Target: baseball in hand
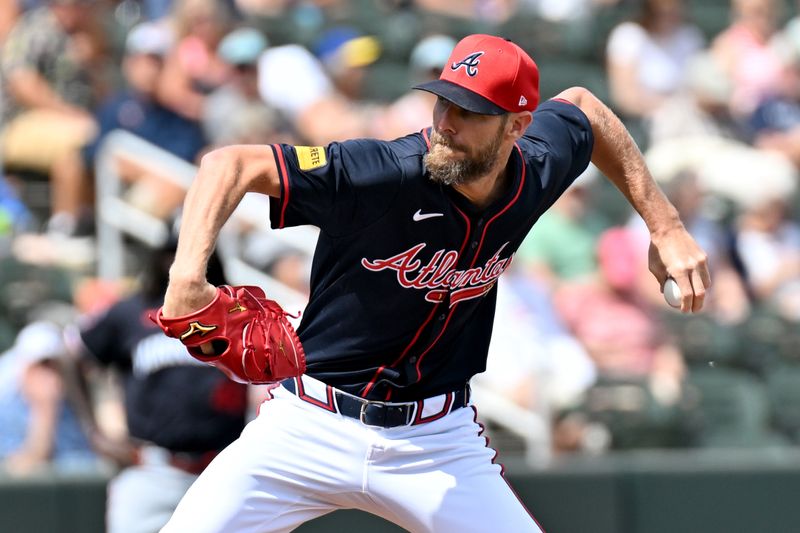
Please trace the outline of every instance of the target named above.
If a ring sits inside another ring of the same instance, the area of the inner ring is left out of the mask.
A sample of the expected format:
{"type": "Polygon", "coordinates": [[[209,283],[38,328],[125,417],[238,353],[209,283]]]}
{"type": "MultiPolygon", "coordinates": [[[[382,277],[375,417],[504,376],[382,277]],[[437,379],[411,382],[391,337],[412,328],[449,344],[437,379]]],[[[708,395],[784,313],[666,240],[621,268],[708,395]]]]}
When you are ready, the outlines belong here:
{"type": "Polygon", "coordinates": [[[667,278],[663,288],[663,293],[665,301],[673,308],[680,308],[681,304],[681,291],[676,281],[672,278],[667,278]]]}

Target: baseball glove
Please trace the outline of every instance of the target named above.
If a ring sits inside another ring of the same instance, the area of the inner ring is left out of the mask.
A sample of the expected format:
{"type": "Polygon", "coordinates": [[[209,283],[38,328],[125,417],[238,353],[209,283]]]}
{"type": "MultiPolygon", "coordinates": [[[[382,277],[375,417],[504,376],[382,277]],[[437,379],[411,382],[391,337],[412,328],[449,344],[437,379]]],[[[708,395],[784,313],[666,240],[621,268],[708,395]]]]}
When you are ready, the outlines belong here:
{"type": "Polygon", "coordinates": [[[216,297],[203,308],[188,315],[171,318],[164,318],[161,307],[155,315],[150,317],[168,336],[179,339],[193,357],[218,368],[234,381],[257,384],[272,383],[304,373],[306,366],[305,354],[299,338],[286,318],[287,314],[276,301],[267,299],[262,289],[254,286],[223,286],[218,287],[216,297]],[[210,342],[214,352],[204,353],[200,346],[210,342]]]}

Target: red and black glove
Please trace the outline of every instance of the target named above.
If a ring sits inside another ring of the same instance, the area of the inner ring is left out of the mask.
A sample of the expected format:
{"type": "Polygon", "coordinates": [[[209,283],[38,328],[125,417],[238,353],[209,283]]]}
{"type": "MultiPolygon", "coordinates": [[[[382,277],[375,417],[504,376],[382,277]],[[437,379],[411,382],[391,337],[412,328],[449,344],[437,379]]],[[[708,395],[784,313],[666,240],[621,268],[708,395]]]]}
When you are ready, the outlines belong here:
{"type": "Polygon", "coordinates": [[[163,317],[162,308],[151,318],[168,336],[179,339],[193,357],[218,368],[234,381],[257,384],[272,383],[303,374],[306,368],[305,354],[299,338],[286,317],[286,313],[277,302],[267,299],[263,290],[254,286],[230,286],[224,285],[217,288],[217,296],[203,308],[188,315],[171,318],[163,317]],[[204,353],[200,346],[211,342],[213,353],[204,353]]]}

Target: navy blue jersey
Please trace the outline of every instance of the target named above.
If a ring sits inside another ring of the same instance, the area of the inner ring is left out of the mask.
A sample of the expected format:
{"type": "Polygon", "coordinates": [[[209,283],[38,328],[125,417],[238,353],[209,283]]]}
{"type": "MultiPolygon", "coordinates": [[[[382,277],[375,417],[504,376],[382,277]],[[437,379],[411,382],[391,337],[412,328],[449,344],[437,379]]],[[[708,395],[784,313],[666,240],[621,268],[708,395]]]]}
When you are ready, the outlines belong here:
{"type": "Polygon", "coordinates": [[[497,278],[510,266],[514,253],[538,218],[589,164],[593,142],[590,123],[581,110],[567,102],[552,100],[540,106],[526,135],[517,142],[509,162],[512,180],[504,196],[485,209],[477,210],[453,188],[430,181],[422,160],[429,147],[428,130],[392,141],[354,140],[322,147],[273,146],[281,180],[281,197],[271,199],[271,223],[274,228],[310,224],[321,228],[311,272],[311,297],[298,331],[307,355],[309,375],[345,391],[374,400],[411,401],[461,388],[475,374],[484,371],[494,318],[497,278]]]}

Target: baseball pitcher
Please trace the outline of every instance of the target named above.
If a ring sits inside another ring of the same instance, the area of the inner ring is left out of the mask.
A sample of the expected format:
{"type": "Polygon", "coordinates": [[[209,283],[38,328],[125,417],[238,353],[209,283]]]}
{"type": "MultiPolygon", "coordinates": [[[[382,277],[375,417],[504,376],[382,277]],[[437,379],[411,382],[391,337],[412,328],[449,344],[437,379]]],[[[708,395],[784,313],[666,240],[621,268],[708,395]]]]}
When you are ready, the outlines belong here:
{"type": "Polygon", "coordinates": [[[506,482],[485,437],[470,399],[469,378],[485,369],[495,306],[496,284],[534,223],[592,161],[620,190],[645,221],[651,233],[650,269],[661,286],[669,276],[678,281],[682,312],[700,311],[710,282],[705,257],[651,177],[640,153],[619,119],[587,89],[571,88],[540,105],[537,66],[530,56],[511,41],[488,35],[470,35],[457,44],[439,79],[416,87],[437,95],[431,127],[392,141],[358,139],[317,147],[279,145],[225,147],[205,156],[185,202],[184,219],[168,292],[157,319],[167,334],[180,338],[194,355],[245,382],[281,382],[239,438],[219,455],[191,487],[163,532],[283,532],[336,509],[356,508],[378,515],[413,532],[538,532],[543,531],[506,482]],[[214,287],[205,281],[205,265],[220,229],[245,193],[251,191],[271,196],[270,221],[274,228],[310,224],[321,228],[312,268],[310,300],[297,333],[286,321],[284,311],[256,287],[214,287]]]}

